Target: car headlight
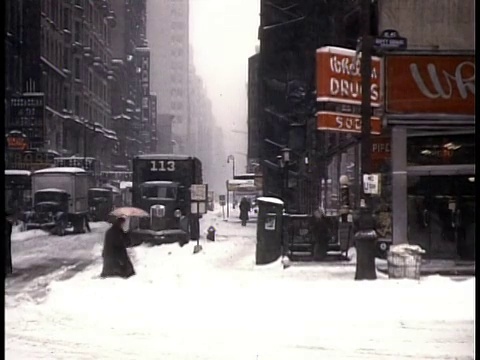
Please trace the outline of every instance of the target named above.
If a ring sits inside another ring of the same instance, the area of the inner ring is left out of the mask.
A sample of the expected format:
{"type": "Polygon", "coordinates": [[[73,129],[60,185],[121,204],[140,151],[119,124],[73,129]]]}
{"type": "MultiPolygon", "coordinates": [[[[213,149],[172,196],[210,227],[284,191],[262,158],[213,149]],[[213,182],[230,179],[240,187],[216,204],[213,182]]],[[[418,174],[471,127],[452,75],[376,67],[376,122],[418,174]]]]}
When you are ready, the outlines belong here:
{"type": "Polygon", "coordinates": [[[180,209],[176,209],[174,212],[174,216],[177,218],[180,218],[182,214],[182,213],[180,209]]]}

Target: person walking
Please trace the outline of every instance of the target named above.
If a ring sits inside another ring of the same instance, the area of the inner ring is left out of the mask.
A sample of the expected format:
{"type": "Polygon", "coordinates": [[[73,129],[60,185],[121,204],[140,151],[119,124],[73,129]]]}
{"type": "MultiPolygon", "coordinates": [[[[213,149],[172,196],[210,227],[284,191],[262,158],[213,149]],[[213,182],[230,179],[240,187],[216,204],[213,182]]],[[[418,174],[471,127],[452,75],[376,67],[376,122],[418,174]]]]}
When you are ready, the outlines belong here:
{"type": "Polygon", "coordinates": [[[246,226],[246,224],[249,218],[248,214],[251,208],[249,200],[245,197],[244,196],[241,200],[239,207],[240,209],[240,217],[242,225],[242,226],[246,226]]]}
{"type": "Polygon", "coordinates": [[[103,267],[101,277],[117,277],[128,278],[134,275],[135,273],[132,263],[127,252],[127,245],[130,243],[128,234],[124,231],[123,226],[127,220],[122,217],[114,219],[112,226],[107,231],[105,235],[104,245],[102,254],[103,260],[103,267]]]}
{"type": "Polygon", "coordinates": [[[5,277],[6,277],[11,274],[12,274],[13,270],[12,260],[11,247],[11,238],[14,220],[11,213],[7,212],[6,211],[5,218],[5,273],[5,277]]]}
{"type": "Polygon", "coordinates": [[[331,237],[331,233],[330,229],[328,225],[327,219],[322,208],[319,208],[315,210],[311,219],[311,227],[314,239],[313,248],[313,257],[315,261],[320,261],[324,259],[327,255],[329,238],[331,237]]]}

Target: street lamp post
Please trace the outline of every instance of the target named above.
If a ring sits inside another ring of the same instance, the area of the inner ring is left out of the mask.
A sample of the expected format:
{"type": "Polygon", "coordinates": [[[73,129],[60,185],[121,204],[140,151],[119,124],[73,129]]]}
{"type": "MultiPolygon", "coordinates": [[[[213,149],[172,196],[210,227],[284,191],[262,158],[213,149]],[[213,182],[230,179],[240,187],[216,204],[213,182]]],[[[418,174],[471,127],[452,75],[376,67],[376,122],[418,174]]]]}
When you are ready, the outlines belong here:
{"type": "Polygon", "coordinates": [[[87,128],[88,122],[85,118],[84,125],[84,132],[83,147],[84,145],[83,152],[83,156],[84,158],[83,163],[84,169],[86,169],[87,157],[87,128]]]}
{"type": "Polygon", "coordinates": [[[277,158],[279,165],[279,166],[282,170],[282,181],[283,183],[281,189],[281,193],[282,201],[283,199],[285,205],[285,209],[287,209],[287,207],[288,201],[286,201],[287,193],[288,195],[289,181],[289,177],[288,179],[289,174],[290,150],[289,148],[284,148],[281,150],[282,154],[283,155],[278,155],[277,158]]]}
{"type": "Polygon", "coordinates": [[[232,162],[232,179],[236,178],[235,177],[235,157],[232,155],[228,155],[227,159],[227,163],[230,163],[230,159],[232,162]]]}
{"type": "MultiPolygon", "coordinates": [[[[227,163],[230,163],[230,159],[232,162],[232,179],[236,178],[235,177],[235,157],[232,155],[228,155],[227,159],[227,163]]],[[[233,193],[233,209],[235,209],[235,190],[233,193]]],[[[228,201],[227,202],[227,217],[229,216],[228,201]]],[[[228,192],[229,190],[227,188],[227,199],[228,197],[228,192]]]]}
{"type": "Polygon", "coordinates": [[[350,201],[349,196],[350,198],[349,185],[349,179],[347,175],[341,175],[339,179],[340,187],[340,211],[342,222],[346,222],[347,221],[350,205],[350,201]]]}

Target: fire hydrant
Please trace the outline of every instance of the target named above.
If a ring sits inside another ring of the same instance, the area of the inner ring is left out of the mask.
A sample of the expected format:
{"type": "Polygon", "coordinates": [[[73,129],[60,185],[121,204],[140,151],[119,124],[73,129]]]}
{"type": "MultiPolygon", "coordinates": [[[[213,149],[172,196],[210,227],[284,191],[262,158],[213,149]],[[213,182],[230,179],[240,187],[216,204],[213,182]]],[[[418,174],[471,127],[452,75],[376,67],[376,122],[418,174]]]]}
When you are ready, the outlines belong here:
{"type": "Polygon", "coordinates": [[[212,226],[210,226],[207,230],[207,237],[206,235],[207,240],[214,241],[215,241],[215,235],[216,229],[212,226]]]}

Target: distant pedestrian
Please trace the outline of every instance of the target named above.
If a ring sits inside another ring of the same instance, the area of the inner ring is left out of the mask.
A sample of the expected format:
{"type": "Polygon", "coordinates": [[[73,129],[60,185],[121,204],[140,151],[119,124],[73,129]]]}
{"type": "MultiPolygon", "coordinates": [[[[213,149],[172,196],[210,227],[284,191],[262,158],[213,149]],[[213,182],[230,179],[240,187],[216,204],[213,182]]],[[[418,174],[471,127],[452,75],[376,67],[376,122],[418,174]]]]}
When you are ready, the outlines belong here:
{"type": "Polygon", "coordinates": [[[314,240],[313,247],[313,254],[314,260],[319,261],[324,259],[327,255],[329,238],[331,237],[331,233],[327,219],[322,208],[319,208],[315,210],[311,219],[311,227],[313,235],[314,240]]]}
{"type": "Polygon", "coordinates": [[[242,226],[246,226],[246,224],[249,218],[248,214],[251,209],[251,206],[249,200],[245,197],[244,196],[241,200],[239,207],[240,209],[240,217],[242,225],[242,226]]]}
{"type": "Polygon", "coordinates": [[[103,269],[100,277],[117,277],[128,278],[136,273],[127,252],[127,247],[130,242],[128,234],[124,231],[123,226],[126,220],[125,218],[120,217],[115,219],[110,229],[105,234],[104,246],[102,254],[103,260],[103,269]]]}
{"type": "Polygon", "coordinates": [[[6,277],[13,272],[12,260],[11,247],[11,238],[13,226],[13,224],[15,220],[10,212],[6,212],[5,215],[5,271],[5,277],[6,277]]]}

